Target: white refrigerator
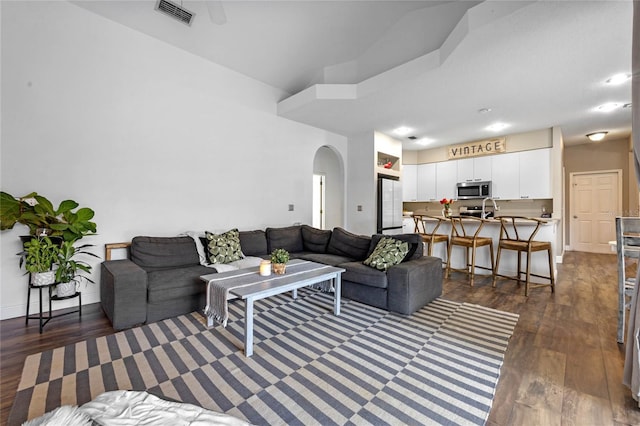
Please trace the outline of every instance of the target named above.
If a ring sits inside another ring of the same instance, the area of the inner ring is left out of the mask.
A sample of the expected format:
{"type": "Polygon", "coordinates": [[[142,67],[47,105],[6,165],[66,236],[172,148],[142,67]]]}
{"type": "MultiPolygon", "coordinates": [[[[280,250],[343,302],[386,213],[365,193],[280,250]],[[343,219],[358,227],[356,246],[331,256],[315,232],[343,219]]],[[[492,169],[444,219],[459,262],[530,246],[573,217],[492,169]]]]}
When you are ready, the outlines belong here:
{"type": "Polygon", "coordinates": [[[377,232],[384,234],[399,234],[403,233],[402,202],[403,196],[401,182],[395,179],[380,177],[378,179],[377,204],[377,232]]]}

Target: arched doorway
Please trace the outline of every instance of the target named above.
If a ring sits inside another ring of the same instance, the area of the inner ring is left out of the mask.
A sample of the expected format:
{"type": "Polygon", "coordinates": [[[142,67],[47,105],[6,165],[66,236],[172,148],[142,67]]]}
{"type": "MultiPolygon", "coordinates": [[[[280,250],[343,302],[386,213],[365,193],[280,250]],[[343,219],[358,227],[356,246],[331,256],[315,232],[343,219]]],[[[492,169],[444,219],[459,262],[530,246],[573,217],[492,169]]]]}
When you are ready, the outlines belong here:
{"type": "Polygon", "coordinates": [[[344,226],[344,164],[340,155],[336,150],[329,146],[322,146],[316,152],[313,165],[313,207],[312,222],[313,226],[323,229],[331,229],[344,226]]]}

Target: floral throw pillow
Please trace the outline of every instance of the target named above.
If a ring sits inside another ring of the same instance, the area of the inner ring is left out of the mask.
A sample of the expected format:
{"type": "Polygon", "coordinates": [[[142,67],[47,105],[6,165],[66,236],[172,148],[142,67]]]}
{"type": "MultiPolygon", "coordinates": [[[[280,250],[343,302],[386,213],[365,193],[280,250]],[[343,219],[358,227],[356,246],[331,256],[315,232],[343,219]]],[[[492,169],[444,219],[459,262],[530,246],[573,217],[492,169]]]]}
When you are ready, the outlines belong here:
{"type": "Polygon", "coordinates": [[[243,255],[241,249],[238,229],[233,229],[221,234],[214,234],[206,231],[208,259],[213,264],[224,264],[239,260],[243,258],[243,255]]]}
{"type": "Polygon", "coordinates": [[[375,268],[382,271],[386,271],[390,267],[398,264],[403,261],[409,250],[409,243],[392,238],[385,237],[380,240],[371,254],[363,263],[368,266],[375,268]]]}

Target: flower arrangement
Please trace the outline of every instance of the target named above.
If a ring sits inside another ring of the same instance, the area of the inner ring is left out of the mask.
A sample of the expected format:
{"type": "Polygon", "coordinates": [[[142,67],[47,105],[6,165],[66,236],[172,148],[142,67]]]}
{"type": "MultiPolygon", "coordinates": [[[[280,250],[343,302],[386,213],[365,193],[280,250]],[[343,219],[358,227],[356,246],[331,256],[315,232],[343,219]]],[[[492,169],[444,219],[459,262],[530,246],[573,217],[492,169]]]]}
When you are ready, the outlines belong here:
{"type": "Polygon", "coordinates": [[[451,204],[455,201],[452,199],[450,199],[444,198],[440,200],[440,204],[444,206],[445,209],[449,209],[451,208],[451,204]]]}

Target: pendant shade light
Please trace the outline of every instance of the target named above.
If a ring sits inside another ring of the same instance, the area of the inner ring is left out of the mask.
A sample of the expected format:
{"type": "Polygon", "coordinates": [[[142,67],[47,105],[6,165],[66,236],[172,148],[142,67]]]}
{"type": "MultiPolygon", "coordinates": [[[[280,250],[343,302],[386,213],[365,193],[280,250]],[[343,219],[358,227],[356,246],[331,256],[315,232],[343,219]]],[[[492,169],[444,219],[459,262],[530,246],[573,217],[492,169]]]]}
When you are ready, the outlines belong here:
{"type": "Polygon", "coordinates": [[[608,132],[604,131],[600,132],[596,132],[585,135],[589,138],[589,140],[596,142],[594,141],[600,141],[604,139],[608,132]]]}

